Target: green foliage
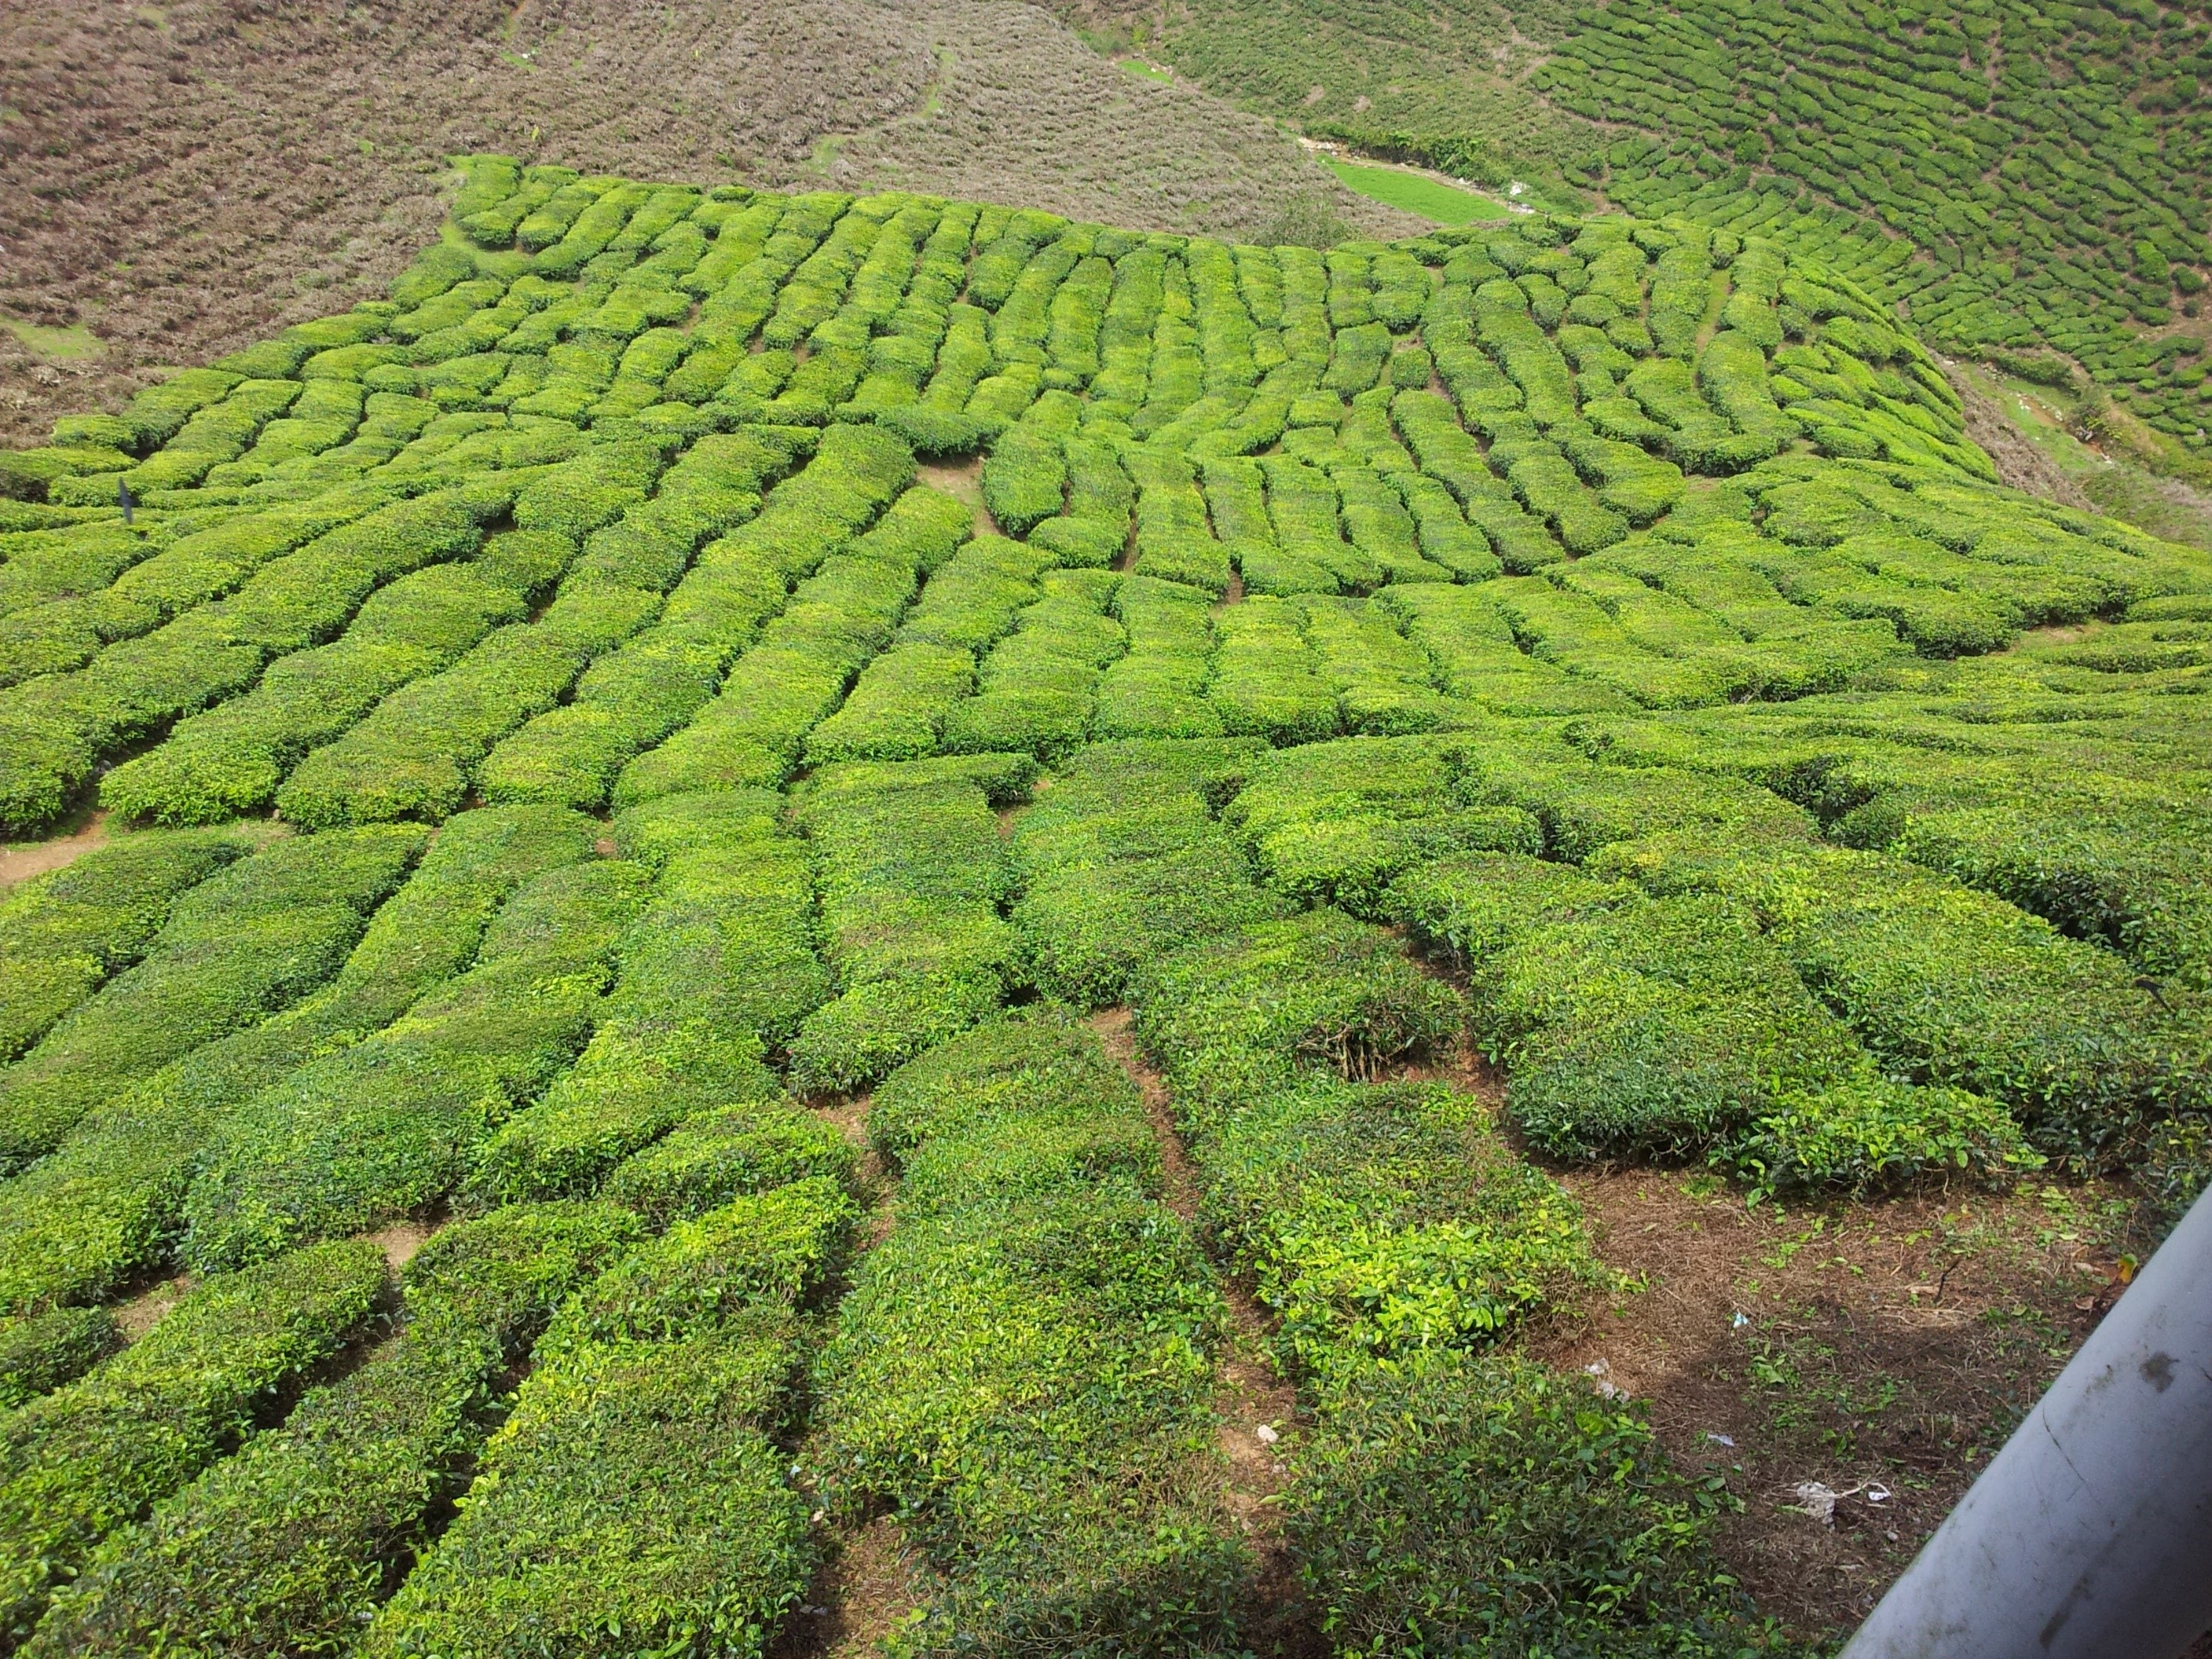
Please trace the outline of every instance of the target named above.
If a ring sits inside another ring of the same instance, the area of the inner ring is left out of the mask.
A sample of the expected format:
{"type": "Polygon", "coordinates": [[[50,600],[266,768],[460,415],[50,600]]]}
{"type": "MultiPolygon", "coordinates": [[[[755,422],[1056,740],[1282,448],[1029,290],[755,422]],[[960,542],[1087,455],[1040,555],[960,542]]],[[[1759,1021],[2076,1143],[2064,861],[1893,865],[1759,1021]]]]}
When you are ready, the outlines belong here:
{"type": "Polygon", "coordinates": [[[1281,599],[1255,597],[1221,614],[1217,622],[1212,678],[1208,691],[1225,731],[1233,735],[1256,735],[1280,744],[1307,742],[1335,735],[1342,716],[1334,689],[1322,677],[1317,655],[1302,635],[1296,611],[1281,599]]]}
{"type": "Polygon", "coordinates": [[[637,1225],[610,1206],[555,1205],[513,1207],[443,1230],[407,1263],[404,1333],[341,1380],[308,1391],[286,1420],[160,1504],[143,1523],[112,1535],[45,1618],[25,1652],[121,1655],[180,1641],[235,1656],[337,1650],[351,1644],[391,1588],[395,1570],[427,1547],[493,1416],[495,1376],[523,1353],[563,1297],[631,1244],[637,1225]]]}
{"type": "Polygon", "coordinates": [[[554,809],[522,807],[462,814],[446,825],[406,884],[381,908],[329,985],[282,1014],[201,1047],[101,1106],[10,1187],[11,1202],[0,1211],[0,1306],[19,1312],[56,1300],[96,1300],[168,1259],[190,1176],[222,1125],[300,1066],[351,1045],[404,1014],[412,1002],[469,966],[495,912],[517,887],[544,872],[588,858],[592,843],[589,821],[554,809]]]}
{"type": "Polygon", "coordinates": [[[811,1177],[738,1198],[676,1225],[653,1243],[626,1256],[563,1304],[538,1348],[540,1358],[549,1364],[592,1346],[678,1341],[690,1334],[731,1323],[755,1304],[799,1305],[843,1256],[859,1213],[836,1182],[811,1177]]]}
{"type": "Polygon", "coordinates": [[[923,762],[911,766],[833,767],[818,775],[799,809],[799,823],[814,843],[826,957],[841,994],[804,1020],[792,1047],[792,1085],[800,1094],[863,1087],[914,1055],[985,1016],[1000,1001],[1016,970],[1012,938],[999,911],[1013,883],[985,791],[967,778],[923,762]]]}
{"type": "MultiPolygon", "coordinates": [[[[942,562],[969,526],[965,510],[935,491],[904,491],[914,477],[914,458],[903,443],[874,428],[841,424],[825,434],[813,465],[776,490],[769,510],[732,540],[744,550],[745,568],[731,567],[745,588],[749,613],[766,620],[794,580],[800,585],[686,727],[630,763],[615,781],[614,804],[627,807],[665,793],[780,784],[795,764],[806,732],[833,708],[852,675],[885,640],[910,599],[920,572],[942,562]],[[875,528],[846,544],[896,497],[899,501],[875,528]]],[[[728,614],[727,590],[717,581],[704,584],[684,608],[710,628],[728,614]]],[[[695,577],[720,562],[711,548],[695,577]]]]}
{"type": "Polygon", "coordinates": [[[109,1310],[95,1308],[57,1308],[12,1324],[0,1333],[0,1400],[9,1411],[77,1379],[121,1346],[125,1339],[109,1310]]]}
{"type": "Polygon", "coordinates": [[[634,1154],[616,1169],[601,1190],[606,1198],[636,1212],[653,1225],[662,1226],[720,1207],[741,1195],[823,1176],[849,1187],[854,1179],[854,1155],[850,1146],[835,1128],[812,1115],[773,1105],[724,1107],[689,1117],[670,1133],[634,1154]]]}
{"type": "Polygon", "coordinates": [[[251,840],[231,832],[190,832],[133,836],[94,850],[61,871],[21,884],[0,902],[0,1058],[14,1059],[115,972],[129,967],[155,944],[173,903],[185,890],[252,849],[251,840]]]}
{"type": "Polygon", "coordinates": [[[214,1277],[201,1284],[142,1340],[81,1379],[27,1405],[0,1424],[0,1578],[10,1641],[27,1637],[55,1588],[74,1577],[99,1541],[227,1452],[249,1430],[270,1396],[332,1354],[366,1324],[384,1285],[384,1261],[373,1244],[349,1243],[315,1246],[236,1274],[214,1277]]]}
{"type": "Polygon", "coordinates": [[[541,1346],[543,1359],[516,1395],[513,1413],[487,1446],[459,1516],[362,1638],[362,1652],[384,1655],[536,1653],[550,1635],[568,1652],[613,1655],[653,1650],[761,1655],[805,1588],[814,1564],[804,1499],[787,1484],[784,1452],[769,1436],[786,1419],[799,1355],[792,1311],[839,1262],[856,1212],[835,1184],[814,1179],[732,1202],[633,1253],[562,1308],[541,1346]]]}
{"type": "Polygon", "coordinates": [[[1042,520],[1061,512],[1066,477],[1058,447],[1049,436],[1018,425],[996,441],[983,470],[982,483],[985,504],[1000,529],[1011,535],[1023,537],[1042,520]]]}
{"type": "Polygon", "coordinates": [[[234,538],[205,532],[214,541],[204,558],[188,537],[171,549],[177,564],[156,571],[157,558],[125,574],[161,602],[141,628],[173,609],[176,620],[116,646],[72,673],[50,675],[17,688],[0,714],[0,726],[18,735],[0,747],[0,823],[39,826],[58,816],[102,756],[183,714],[246,688],[269,659],[296,650],[341,627],[370,592],[384,581],[475,549],[481,523],[506,509],[513,497],[507,489],[480,489],[438,492],[362,514],[356,505],[281,516],[239,549],[234,538]],[[199,604],[229,591],[221,611],[199,604]]]}
{"type": "Polygon", "coordinates": [[[1273,914],[1278,906],[1250,885],[1231,842],[1206,814],[1208,793],[1242,775],[1262,748],[1251,739],[1191,743],[1131,742],[1094,745],[1080,751],[1014,826],[1012,852],[1023,877],[1023,894],[1012,914],[1031,970],[1044,990],[1079,1006],[1097,1007],[1121,999],[1132,974],[1170,951],[1273,914]]]}
{"type": "Polygon", "coordinates": [[[420,831],[394,828],[318,838],[282,838],[222,871],[174,902],[143,959],[65,1017],[18,1061],[0,1072],[0,1156],[14,1167],[52,1150],[80,1119],[113,1094],[167,1063],[291,1003],[337,972],[378,905],[398,887],[423,848],[420,831]]]}
{"type": "Polygon", "coordinates": [[[1532,815],[1511,806],[1465,807],[1455,797],[1449,748],[1422,740],[1360,738],[1285,750],[1257,762],[1221,817],[1243,843],[1260,878],[1299,905],[1331,903],[1360,916],[1380,916],[1383,890],[1402,872],[1462,851],[1535,852],[1540,849],[1541,829],[1532,815]]]}
{"type": "Polygon", "coordinates": [[[1905,1087],[1885,1078],[1843,1024],[1819,1005],[1779,951],[1759,934],[1753,917],[1722,900],[1666,898],[1562,922],[1540,922],[1490,962],[1479,981],[1483,1040],[1510,1072],[1508,1109],[1536,1144],[1559,1155],[1680,1158],[1707,1152],[1767,1187],[1881,1185],[1950,1168],[2002,1172],[2024,1152],[2018,1127],[1998,1105],[1954,1089],[1905,1087]]]}
{"type": "Polygon", "coordinates": [[[1574,1202],[1498,1139],[1481,1102],[1438,1087],[1389,1085],[1359,1088],[1320,1083],[1262,1098],[1211,1127],[1205,1149],[1207,1222],[1252,1273],[1257,1297],[1277,1318],[1273,1346],[1294,1375],[1330,1378],[1376,1360],[1395,1364],[1419,1352],[1485,1346],[1576,1280],[1598,1273],[1574,1202]]]}
{"type": "MultiPolygon", "coordinates": [[[[1077,871],[1126,840],[1121,883],[1106,920],[1136,930],[1146,956],[1130,993],[1142,1036],[1166,1065],[1206,1187],[1206,1218],[1252,1272],[1262,1298],[1279,1312],[1281,1352],[1298,1370],[1327,1374],[1369,1355],[1485,1341],[1589,1261],[1572,1209],[1558,1192],[1494,1141],[1477,1103],[1441,1091],[1346,1085],[1458,1032],[1456,999],[1403,961],[1386,937],[1325,910],[1291,922],[1234,923],[1237,879],[1216,852],[1206,861],[1219,874],[1186,910],[1181,887],[1191,876],[1176,843],[1205,847],[1207,798],[1241,784],[1231,806],[1261,790],[1273,763],[1261,752],[1162,744],[1092,751],[1095,782],[1056,786],[1025,822],[1019,845],[1032,859],[1057,854],[1077,871]]],[[[1042,956],[1064,951],[1051,888],[1036,884],[1018,917],[1042,956]]],[[[1327,776],[1375,774],[1341,757],[1327,776]]]]}
{"type": "Polygon", "coordinates": [[[902,1652],[1185,1653],[1230,1639],[1246,1552],[1220,1502],[1208,1394],[1225,1310],[1193,1237],[1156,1199],[1157,1151],[1135,1091],[1073,1018],[1048,1005],[981,1026],[896,1073],[881,1088],[871,1131],[906,1170],[896,1226],[864,1261],[819,1368],[824,1438],[820,1479],[840,1506],[885,1499],[945,1577],[934,1598],[896,1640],[902,1652]]]}
{"type": "Polygon", "coordinates": [[[469,1192],[477,1201],[511,1201],[587,1192],[626,1158],[689,1119],[781,1100],[781,1086],[763,1060],[828,994],[828,980],[812,950],[812,905],[805,849],[762,812],[759,797],[669,796],[617,821],[617,844],[659,868],[653,899],[618,943],[619,976],[575,1065],[538,1100],[501,1123],[477,1158],[469,1192]]]}
{"type": "Polygon", "coordinates": [[[1279,114],[1506,189],[1540,210],[1401,241],[1228,246],[904,194],[712,192],[462,157],[454,223],[384,300],[290,328],[0,463],[0,811],[11,835],[76,810],[232,828],[131,832],[0,901],[0,1376],[24,1422],[131,1370],[94,1306],[180,1266],[216,1273],[405,1218],[456,1217],[410,1267],[393,1335],[283,1408],[336,1337],[146,1455],[166,1472],[49,1550],[58,1596],[37,1651],[760,1652],[812,1570],[791,1447],[819,1447],[827,1496],[893,1507],[935,1571],[902,1651],[1227,1649],[1248,1559],[1218,1500],[1212,1271],[1169,1210],[1143,1106],[1066,1005],[1131,1007],[1184,1136],[1202,1233],[1255,1289],[1312,1407],[1310,1584],[1346,1650],[1716,1651],[1755,1647],[1637,1430],[1522,1370],[1462,1364],[1596,1269],[1574,1207],[1470,1097],[1403,1078],[1478,1035],[1503,1064],[1516,1132],[1555,1157],[1706,1159],[1757,1194],[2125,1169],[2166,1209],[2201,1185],[2212,910],[2192,700],[2212,666],[2212,568],[2130,526],[2002,489],[1922,331],[2018,371],[2116,385],[2154,433],[2192,442],[2204,374],[2187,329],[2130,331],[2201,283],[2203,214],[2135,123],[2177,134],[2195,35],[2166,17],[1816,20],[1609,8],[1557,23],[1532,82],[1468,6],[1291,30],[1240,0],[1204,0],[1159,46],[1279,114]],[[839,1310],[817,1425],[796,1382],[854,1224],[853,1150],[792,1097],[880,1085],[872,1133],[902,1177],[895,1225],[839,1310]],[[2016,143],[2063,58],[2106,171],[2016,143]],[[1561,216],[1570,179],[1655,216],[1561,216]],[[1583,102],[1610,123],[1601,156],[1565,137],[1583,102]],[[915,462],[981,454],[977,493],[915,462]]]}
{"type": "Polygon", "coordinates": [[[487,929],[474,966],[373,1036],[304,1066],[234,1116],[204,1159],[185,1201],[185,1260],[204,1268],[260,1259],[299,1240],[350,1232],[431,1207],[463,1183],[498,1121],[534,1099],[573,1062],[601,1014],[611,959],[647,898],[644,874],[629,863],[605,860],[552,871],[520,890],[487,929]]]}
{"type": "Polygon", "coordinates": [[[1038,580],[1042,596],[1017,614],[1013,632],[993,647],[980,670],[976,696],[952,707],[944,725],[942,744],[955,752],[1030,751],[1056,763],[1083,742],[1090,732],[1097,694],[1103,672],[1126,649],[1127,631],[1104,612],[1121,580],[1102,571],[1042,572],[1038,580]]]}
{"type": "Polygon", "coordinates": [[[1286,1508],[1303,1581],[1335,1651],[1358,1655],[1538,1651],[1564,1655],[1734,1655],[1759,1646],[1740,1610],[1743,1598],[1713,1553],[1712,1535],[1724,1496],[1672,1473],[1642,1415],[1522,1360],[1431,1353],[1399,1368],[1365,1368],[1328,1401],[1316,1426],[1302,1439],[1286,1508]]]}
{"type": "MultiPolygon", "coordinates": [[[[1793,3],[1750,26],[1722,7],[1661,15],[1637,8],[1589,12],[1532,82],[1579,115],[1627,124],[1651,136],[1587,141],[1610,195],[1644,214],[1682,213],[1718,226],[1714,251],[1745,232],[1725,325],[1774,305],[1859,346],[1881,343],[1860,331],[1908,307],[1915,325],[1955,347],[2017,356],[2045,342],[2078,358],[2160,430],[2188,439],[2197,422],[2141,374],[2150,358],[2133,330],[2166,319],[2174,295],[2201,285],[2204,202],[2191,171],[2189,128],[2157,82],[2191,41],[2180,12],[2138,20],[2094,7],[2057,15],[2008,4],[1991,15],[1870,13],[1842,18],[1793,3]],[[1764,235],[1787,239],[1794,255],[1842,274],[1785,277],[1745,264],[1764,235]]],[[[1662,265],[1686,251],[1660,247],[1662,265]]]]}
{"type": "Polygon", "coordinates": [[[1457,994],[1407,963],[1388,934],[1327,908],[1282,920],[1256,922],[1216,942],[1202,943],[1146,967],[1132,987],[1132,1002],[1145,1042],[1164,1060],[1193,1121],[1201,1124],[1252,1094],[1294,1086],[1310,1070],[1364,1080],[1410,1057],[1447,1047],[1457,1037],[1462,1012],[1457,994]]]}
{"type": "Polygon", "coordinates": [[[1770,848],[1753,856],[1690,850],[1665,840],[1610,847],[1598,860],[1664,891],[1710,887],[1746,898],[1808,987],[1852,1025],[1890,1070],[1917,1080],[1955,1085],[2007,1103],[2037,1144],[2051,1152],[2087,1158],[2141,1133],[2143,1121],[2204,1097],[2206,1061],[2199,1042],[2109,953],[2067,939],[2041,919],[1896,860],[1833,848],[1781,858],[1770,848]]]}

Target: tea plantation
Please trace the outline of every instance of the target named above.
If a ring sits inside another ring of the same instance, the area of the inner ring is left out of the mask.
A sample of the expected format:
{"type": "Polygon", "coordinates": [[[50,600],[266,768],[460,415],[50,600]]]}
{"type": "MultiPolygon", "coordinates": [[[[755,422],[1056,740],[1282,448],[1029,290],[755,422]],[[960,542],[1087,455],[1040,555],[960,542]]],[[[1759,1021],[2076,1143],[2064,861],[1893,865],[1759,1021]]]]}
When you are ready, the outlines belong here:
{"type": "Polygon", "coordinates": [[[2212,1097],[2212,557],[1998,486],[1928,349],[1820,246],[1684,216],[1518,217],[1387,246],[1237,246],[919,196],[697,191],[473,156],[443,233],[380,301],[301,325],[0,459],[0,827],[35,838],[105,808],[106,842],[0,900],[0,1650],[33,1655],[763,1655],[805,1620],[826,1528],[889,1512],[922,1565],[901,1654],[1235,1654],[1247,1643],[1256,1554],[1225,1497],[1216,1383],[1246,1284],[1304,1417],[1282,1522],[1318,1638],[1339,1653],[1717,1655],[1783,1650],[1712,1554],[1716,1492],[1672,1471],[1641,1418],[1511,1349],[1526,1318],[1606,1281],[1576,1201],[1530,1158],[1706,1166],[1744,1195],[1871,1194],[2054,1170],[2197,1182],[2212,1097]],[[1162,1131],[1089,1016],[1126,1008],[1200,1194],[1194,1219],[1170,1203],[1162,1131]],[[1431,1078],[1468,1035],[1503,1078],[1502,1104],[1431,1078]],[[126,1346],[119,1308],[181,1273],[175,1307],[126,1346]],[[865,1149],[830,1109],[865,1097],[865,1149]]]}
{"type": "Polygon", "coordinates": [[[2080,5],[2008,0],[1784,0],[1753,7],[1734,0],[1610,0],[1576,6],[1453,0],[1419,9],[1296,0],[1297,27],[1283,27],[1282,8],[1241,0],[1195,0],[1150,48],[1217,92],[1325,137],[1500,187],[1514,178],[1656,218],[1680,214],[1743,237],[1768,235],[1854,279],[1888,317],[1904,315],[1930,343],[2063,387],[2079,365],[2161,468],[2205,477],[2212,398],[2201,316],[2212,276],[2212,27],[2201,7],[2124,0],[2080,5]]]}

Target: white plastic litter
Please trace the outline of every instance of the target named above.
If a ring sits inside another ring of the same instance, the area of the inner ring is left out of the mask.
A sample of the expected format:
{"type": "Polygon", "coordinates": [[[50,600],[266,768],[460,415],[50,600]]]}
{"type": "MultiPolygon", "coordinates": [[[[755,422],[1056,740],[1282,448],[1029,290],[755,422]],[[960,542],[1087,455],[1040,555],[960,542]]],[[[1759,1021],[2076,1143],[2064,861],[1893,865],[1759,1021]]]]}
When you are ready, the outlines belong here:
{"type": "Polygon", "coordinates": [[[1794,1507],[1825,1525],[1832,1527],[1835,1504],[1842,1494],[1820,1481],[1804,1481],[1794,1486],[1793,1492],[1798,1501],[1794,1507]]]}

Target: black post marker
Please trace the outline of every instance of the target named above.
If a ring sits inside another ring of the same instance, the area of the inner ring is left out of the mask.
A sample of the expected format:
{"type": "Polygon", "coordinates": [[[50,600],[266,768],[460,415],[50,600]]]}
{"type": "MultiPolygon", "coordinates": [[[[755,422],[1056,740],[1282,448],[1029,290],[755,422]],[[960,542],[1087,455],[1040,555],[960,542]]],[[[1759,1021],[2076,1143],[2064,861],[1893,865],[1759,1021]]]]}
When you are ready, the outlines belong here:
{"type": "Polygon", "coordinates": [[[121,510],[124,523],[129,526],[132,522],[134,503],[126,483],[118,478],[118,501],[121,510]]]}

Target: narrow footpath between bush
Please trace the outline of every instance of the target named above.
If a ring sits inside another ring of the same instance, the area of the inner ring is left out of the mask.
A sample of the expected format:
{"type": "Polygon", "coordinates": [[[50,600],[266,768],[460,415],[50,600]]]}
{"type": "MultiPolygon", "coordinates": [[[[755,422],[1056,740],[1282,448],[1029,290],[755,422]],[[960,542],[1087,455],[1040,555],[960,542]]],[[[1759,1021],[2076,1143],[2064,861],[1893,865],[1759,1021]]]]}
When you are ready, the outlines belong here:
{"type": "MultiPolygon", "coordinates": [[[[1276,1502],[1288,1476],[1288,1458],[1299,1431],[1296,1392],[1267,1358],[1269,1324],[1246,1285],[1224,1271],[1221,1286],[1234,1322],[1234,1337],[1221,1364],[1215,1406],[1221,1419],[1219,1443],[1230,1463],[1227,1505],[1243,1528],[1257,1561],[1249,1631],[1255,1653],[1295,1659],[1327,1651],[1306,1616],[1276,1502]]],[[[1200,1229],[1200,1188],[1170,1111],[1166,1084],[1138,1048],[1129,1008],[1119,1005],[1091,1016],[1090,1022],[1109,1055],[1136,1084],[1159,1142],[1164,1203],[1186,1222],[1200,1229]]]]}
{"type": "MultiPolygon", "coordinates": [[[[822,1521],[823,1559],[802,1608],[786,1621],[772,1651],[775,1659],[859,1659],[878,1653],[880,1644],[921,1600],[908,1547],[896,1521],[890,1515],[874,1515],[853,1526],[822,1521]]],[[[809,1102],[813,1111],[843,1133],[856,1152],[855,1182],[866,1212],[855,1237],[847,1279],[893,1225],[890,1198],[896,1182],[869,1140],[866,1126],[872,1095],[809,1102]]]]}

